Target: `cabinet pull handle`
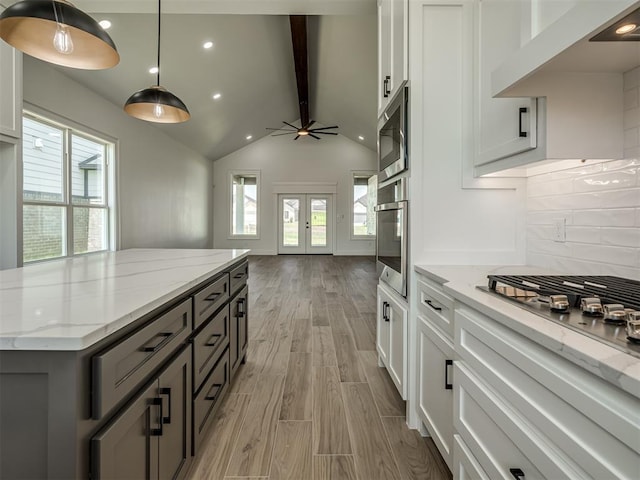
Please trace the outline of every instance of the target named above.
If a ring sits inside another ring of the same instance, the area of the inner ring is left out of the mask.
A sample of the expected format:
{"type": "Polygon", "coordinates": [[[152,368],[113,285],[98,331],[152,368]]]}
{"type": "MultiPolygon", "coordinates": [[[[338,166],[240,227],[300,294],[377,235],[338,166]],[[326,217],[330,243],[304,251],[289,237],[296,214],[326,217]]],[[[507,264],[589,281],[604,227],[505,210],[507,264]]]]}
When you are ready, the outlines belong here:
{"type": "Polygon", "coordinates": [[[205,399],[211,401],[216,401],[222,388],[223,384],[214,383],[212,387],[209,391],[205,399]],[[216,392],[212,395],[211,396],[211,392],[216,388],[216,392]]]}
{"type": "Polygon", "coordinates": [[[174,334],[171,332],[161,332],[155,336],[163,339],[155,345],[151,346],[144,346],[140,349],[144,352],[150,352],[154,353],[161,349],[167,342],[169,342],[174,334]]]}
{"type": "MultiPolygon", "coordinates": [[[[168,416],[162,416],[162,406],[161,409],[161,424],[171,424],[171,388],[164,387],[159,389],[159,395],[167,395],[167,408],[168,416]]],[[[161,400],[162,403],[162,399],[161,400]]]]}
{"type": "Polygon", "coordinates": [[[204,301],[213,302],[215,302],[220,295],[223,293],[221,292],[215,292],[204,298],[204,301]]]}
{"type": "Polygon", "coordinates": [[[245,306],[245,298],[241,298],[237,300],[237,310],[236,317],[239,318],[243,318],[245,315],[244,304],[245,306]]]}
{"type": "Polygon", "coordinates": [[[434,310],[436,311],[440,311],[443,309],[440,307],[438,307],[432,304],[431,300],[425,300],[425,303],[434,310]]]}
{"type": "Polygon", "coordinates": [[[390,305],[388,302],[384,301],[383,302],[383,307],[382,312],[383,320],[387,322],[389,322],[388,310],[387,310],[390,305]]]}
{"type": "Polygon", "coordinates": [[[383,94],[384,98],[385,98],[389,97],[390,93],[391,93],[388,87],[389,87],[391,77],[389,76],[385,76],[385,78],[383,82],[383,94]]]}
{"type": "Polygon", "coordinates": [[[514,478],[514,479],[519,480],[523,480],[525,477],[525,475],[523,471],[519,468],[510,468],[509,471],[514,478]]]}
{"type": "Polygon", "coordinates": [[[528,135],[526,131],[523,131],[523,114],[525,114],[528,112],[528,108],[524,107],[520,107],[519,110],[519,137],[527,137],[528,135]]]}
{"type": "Polygon", "coordinates": [[[453,360],[447,359],[445,361],[445,389],[449,390],[453,388],[453,384],[449,382],[449,367],[453,365],[453,360]]]}
{"type": "Polygon", "coordinates": [[[243,277],[246,274],[243,272],[241,273],[235,274],[233,278],[235,279],[239,279],[243,277]]]}
{"type": "Polygon", "coordinates": [[[205,346],[209,347],[213,347],[217,345],[218,343],[218,339],[222,336],[219,334],[212,334],[204,345],[205,346]]]}
{"type": "Polygon", "coordinates": [[[163,421],[162,423],[163,415],[163,409],[162,405],[163,403],[161,398],[158,397],[151,399],[151,406],[159,406],[159,413],[158,422],[159,428],[150,428],[150,436],[162,436],[163,432],[163,421]]]}

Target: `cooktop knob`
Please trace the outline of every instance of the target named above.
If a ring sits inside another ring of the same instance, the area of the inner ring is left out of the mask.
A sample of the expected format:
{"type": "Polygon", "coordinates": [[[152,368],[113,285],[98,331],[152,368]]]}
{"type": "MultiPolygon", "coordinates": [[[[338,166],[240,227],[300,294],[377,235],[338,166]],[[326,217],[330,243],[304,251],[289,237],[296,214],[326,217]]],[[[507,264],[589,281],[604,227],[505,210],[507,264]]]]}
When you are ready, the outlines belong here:
{"type": "Polygon", "coordinates": [[[566,312],[569,308],[569,303],[567,295],[551,295],[549,298],[549,303],[551,311],[561,312],[566,312]]]}
{"type": "Polygon", "coordinates": [[[608,323],[622,323],[626,322],[627,318],[627,312],[625,312],[624,306],[620,304],[606,304],[603,306],[604,312],[604,321],[608,323]]]}
{"type": "Polygon", "coordinates": [[[603,313],[603,309],[600,298],[594,297],[587,298],[581,298],[581,309],[583,314],[593,316],[601,316],[603,313]]]}

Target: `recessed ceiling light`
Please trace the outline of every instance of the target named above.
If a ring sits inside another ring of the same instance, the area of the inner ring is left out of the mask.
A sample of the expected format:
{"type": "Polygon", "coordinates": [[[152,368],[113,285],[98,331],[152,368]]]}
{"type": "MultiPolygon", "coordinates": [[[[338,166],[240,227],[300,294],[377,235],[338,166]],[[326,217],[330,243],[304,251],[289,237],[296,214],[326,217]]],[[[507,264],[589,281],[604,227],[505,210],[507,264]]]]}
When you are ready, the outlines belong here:
{"type": "Polygon", "coordinates": [[[220,93],[216,93],[211,97],[215,100],[219,99],[221,98],[221,94],[220,93]]]}
{"type": "Polygon", "coordinates": [[[364,137],[360,135],[358,137],[359,140],[363,141],[364,139],[364,137]]]}
{"type": "Polygon", "coordinates": [[[102,20],[98,22],[101,27],[105,30],[109,29],[112,25],[112,23],[108,20],[102,20]]]}
{"type": "Polygon", "coordinates": [[[247,135],[246,138],[246,140],[251,140],[253,138],[252,135],[247,135]]]}
{"type": "Polygon", "coordinates": [[[622,35],[630,32],[636,29],[637,25],[633,23],[629,23],[629,24],[622,25],[622,26],[616,29],[616,33],[622,35]]]}
{"type": "Polygon", "coordinates": [[[204,43],[203,46],[204,49],[211,49],[213,47],[213,43],[212,41],[208,41],[204,43]]]}
{"type": "Polygon", "coordinates": [[[152,67],[149,69],[149,73],[152,74],[154,74],[158,73],[159,70],[158,67],[152,67]]]}

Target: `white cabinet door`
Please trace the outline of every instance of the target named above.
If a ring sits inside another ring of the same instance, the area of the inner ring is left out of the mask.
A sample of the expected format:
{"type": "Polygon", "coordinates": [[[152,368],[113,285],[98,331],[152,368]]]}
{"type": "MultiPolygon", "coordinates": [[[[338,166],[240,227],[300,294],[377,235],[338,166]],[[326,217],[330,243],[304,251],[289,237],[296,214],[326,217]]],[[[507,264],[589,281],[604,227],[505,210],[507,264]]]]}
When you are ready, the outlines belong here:
{"type": "Polygon", "coordinates": [[[418,411],[420,416],[446,463],[452,470],[453,424],[453,368],[454,348],[450,340],[441,333],[425,318],[418,316],[418,368],[419,372],[418,387],[418,411]]]}
{"type": "Polygon", "coordinates": [[[390,98],[391,87],[390,83],[391,79],[391,60],[392,38],[392,0],[378,0],[378,102],[378,107],[380,112],[386,107],[390,98]]]}
{"type": "Polygon", "coordinates": [[[22,67],[22,54],[18,51],[4,42],[0,40],[0,135],[5,135],[16,138],[21,138],[21,113],[22,97],[21,89],[22,67]]]}
{"type": "Polygon", "coordinates": [[[403,81],[407,79],[408,74],[407,55],[407,28],[408,0],[378,0],[378,68],[379,82],[378,86],[379,96],[378,107],[380,116],[391,98],[395,95],[403,81]]]}
{"type": "Polygon", "coordinates": [[[453,464],[453,478],[460,480],[491,480],[484,472],[479,464],[463,441],[460,436],[456,434],[454,437],[453,464]]]}
{"type": "Polygon", "coordinates": [[[475,3],[475,21],[477,29],[477,37],[475,43],[475,81],[476,110],[475,114],[476,150],[475,165],[482,165],[534,149],[537,145],[536,98],[492,98],[491,74],[506,58],[520,47],[522,10],[526,6],[521,2],[506,2],[502,0],[482,0],[475,3]]]}
{"type": "Polygon", "coordinates": [[[380,362],[384,365],[402,398],[406,401],[407,393],[406,377],[407,365],[407,357],[406,357],[408,309],[406,305],[395,298],[393,294],[386,291],[380,284],[378,288],[377,329],[377,348],[380,362]]]}
{"type": "Polygon", "coordinates": [[[392,5],[392,14],[391,18],[392,26],[391,75],[390,83],[391,97],[396,93],[403,80],[407,79],[406,44],[407,33],[406,28],[406,16],[408,8],[408,0],[393,0],[392,5]]]}

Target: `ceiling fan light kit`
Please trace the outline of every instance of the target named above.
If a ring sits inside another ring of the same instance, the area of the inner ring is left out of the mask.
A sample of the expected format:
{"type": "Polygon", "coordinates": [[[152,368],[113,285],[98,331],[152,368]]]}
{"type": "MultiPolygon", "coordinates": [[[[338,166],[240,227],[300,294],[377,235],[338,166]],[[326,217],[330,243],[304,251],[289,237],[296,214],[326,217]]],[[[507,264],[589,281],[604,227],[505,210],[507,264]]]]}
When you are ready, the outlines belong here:
{"type": "Polygon", "coordinates": [[[67,67],[90,70],[96,70],[110,68],[118,64],[120,59],[115,44],[107,33],[94,19],[65,0],[24,0],[7,7],[0,15],[0,38],[15,48],[31,56],[47,62],[67,67]]]}
{"type": "Polygon", "coordinates": [[[307,37],[306,16],[302,15],[290,15],[291,34],[299,105],[301,126],[299,127],[285,121],[282,123],[291,128],[266,128],[269,130],[283,133],[275,133],[270,136],[279,136],[291,134],[296,134],[294,140],[298,140],[301,136],[309,136],[320,141],[320,137],[316,134],[331,135],[339,135],[335,132],[330,132],[325,130],[340,128],[338,126],[334,126],[315,128],[309,128],[316,122],[310,119],[309,113],[308,74],[307,37]]]}
{"type": "Polygon", "coordinates": [[[156,85],[146,88],[135,93],[129,97],[125,104],[124,109],[127,114],[136,118],[147,121],[157,123],[180,123],[186,121],[190,118],[190,114],[185,104],[175,95],[170,92],[160,85],[160,49],[161,27],[161,0],[158,0],[158,23],[157,46],[157,80],[156,85]]]}

